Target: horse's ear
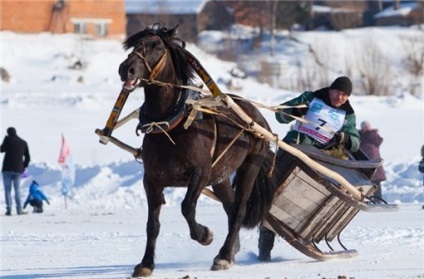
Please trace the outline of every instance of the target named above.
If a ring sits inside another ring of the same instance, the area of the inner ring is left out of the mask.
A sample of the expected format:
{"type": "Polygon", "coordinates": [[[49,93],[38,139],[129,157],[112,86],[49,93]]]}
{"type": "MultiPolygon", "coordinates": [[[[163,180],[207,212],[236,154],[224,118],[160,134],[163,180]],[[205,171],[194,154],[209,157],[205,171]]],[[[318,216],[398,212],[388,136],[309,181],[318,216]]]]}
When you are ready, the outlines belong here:
{"type": "Polygon", "coordinates": [[[168,30],[167,33],[170,37],[174,37],[178,30],[179,26],[179,24],[176,25],[171,29],[168,30]]]}

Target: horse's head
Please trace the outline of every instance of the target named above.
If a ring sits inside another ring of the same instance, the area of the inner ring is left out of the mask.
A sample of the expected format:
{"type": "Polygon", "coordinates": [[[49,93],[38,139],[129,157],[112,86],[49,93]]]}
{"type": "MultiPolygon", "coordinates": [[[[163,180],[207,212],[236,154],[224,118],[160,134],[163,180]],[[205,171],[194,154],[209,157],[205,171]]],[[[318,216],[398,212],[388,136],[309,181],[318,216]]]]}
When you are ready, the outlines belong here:
{"type": "Polygon", "coordinates": [[[174,82],[179,81],[185,83],[191,74],[176,72],[175,70],[179,65],[183,65],[183,71],[187,70],[187,65],[184,50],[185,43],[176,43],[182,41],[174,37],[179,25],[171,29],[159,25],[155,25],[151,28],[147,28],[142,31],[130,36],[124,41],[123,45],[126,50],[133,48],[132,52],[128,55],[127,59],[122,62],[119,67],[119,74],[122,81],[125,82],[124,87],[129,90],[132,90],[138,86],[144,87],[154,80],[158,80],[166,82],[174,82]]]}

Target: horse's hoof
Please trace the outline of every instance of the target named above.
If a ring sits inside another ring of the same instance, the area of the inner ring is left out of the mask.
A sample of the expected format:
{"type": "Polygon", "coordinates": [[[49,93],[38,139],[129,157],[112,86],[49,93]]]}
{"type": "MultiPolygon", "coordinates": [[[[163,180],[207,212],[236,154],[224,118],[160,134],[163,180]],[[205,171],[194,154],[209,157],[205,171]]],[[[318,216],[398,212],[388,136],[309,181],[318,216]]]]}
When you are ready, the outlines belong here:
{"type": "Polygon", "coordinates": [[[144,266],[137,265],[134,269],[134,271],[132,275],[133,278],[142,277],[148,277],[152,275],[153,270],[147,267],[142,267],[144,266]]]}
{"type": "Polygon", "coordinates": [[[213,232],[208,229],[207,228],[206,234],[205,232],[206,238],[199,243],[205,246],[210,245],[212,243],[213,239],[213,232]]]}
{"type": "Polygon", "coordinates": [[[212,271],[227,270],[231,267],[232,263],[229,262],[229,261],[221,259],[215,259],[213,264],[211,268],[212,271]]]}

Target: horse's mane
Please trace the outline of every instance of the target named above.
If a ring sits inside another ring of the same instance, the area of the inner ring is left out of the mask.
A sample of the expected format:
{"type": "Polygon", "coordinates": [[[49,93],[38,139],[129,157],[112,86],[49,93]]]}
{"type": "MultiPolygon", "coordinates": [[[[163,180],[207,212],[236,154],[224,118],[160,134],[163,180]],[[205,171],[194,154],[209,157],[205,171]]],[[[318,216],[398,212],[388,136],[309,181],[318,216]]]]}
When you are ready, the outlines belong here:
{"type": "Polygon", "coordinates": [[[163,25],[156,22],[152,27],[147,27],[143,30],[127,37],[123,43],[124,50],[127,50],[131,48],[137,48],[142,42],[144,38],[151,36],[158,36],[164,43],[168,48],[172,58],[177,75],[183,84],[187,84],[188,80],[194,77],[194,72],[192,68],[187,61],[187,58],[185,48],[186,43],[175,35],[178,25],[172,29],[170,29],[163,25]]]}

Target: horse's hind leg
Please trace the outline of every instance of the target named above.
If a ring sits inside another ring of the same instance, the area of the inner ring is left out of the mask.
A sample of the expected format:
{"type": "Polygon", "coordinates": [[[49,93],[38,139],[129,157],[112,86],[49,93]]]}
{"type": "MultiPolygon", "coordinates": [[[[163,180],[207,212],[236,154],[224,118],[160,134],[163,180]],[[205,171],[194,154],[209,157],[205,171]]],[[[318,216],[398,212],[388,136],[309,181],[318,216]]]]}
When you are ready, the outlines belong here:
{"type": "Polygon", "coordinates": [[[197,201],[199,197],[204,186],[207,182],[207,175],[204,174],[204,169],[200,167],[195,167],[191,172],[190,179],[189,177],[187,192],[181,206],[182,213],[186,220],[189,226],[190,231],[190,235],[192,239],[197,241],[203,245],[209,245],[213,240],[213,233],[205,226],[198,224],[195,219],[196,213],[196,209],[197,201]]]}
{"type": "Polygon", "coordinates": [[[160,224],[159,217],[162,204],[164,204],[164,198],[162,192],[163,188],[148,179],[146,174],[143,181],[148,202],[148,218],[146,230],[147,234],[147,240],[145,249],[145,253],[141,263],[136,266],[132,275],[134,277],[146,277],[151,275],[153,271],[155,266],[154,262],[154,258],[156,242],[160,229],[160,224]]]}
{"type": "MultiPolygon", "coordinates": [[[[232,187],[230,179],[228,179],[219,184],[213,185],[212,186],[213,190],[217,197],[219,198],[223,205],[223,207],[227,215],[228,219],[228,227],[230,224],[230,219],[233,206],[234,202],[234,191],[232,187]]],[[[232,257],[231,262],[235,262],[234,258],[236,253],[240,250],[240,242],[239,235],[237,235],[237,238],[234,244],[232,252],[232,257]]]]}

